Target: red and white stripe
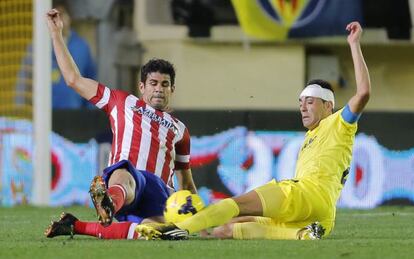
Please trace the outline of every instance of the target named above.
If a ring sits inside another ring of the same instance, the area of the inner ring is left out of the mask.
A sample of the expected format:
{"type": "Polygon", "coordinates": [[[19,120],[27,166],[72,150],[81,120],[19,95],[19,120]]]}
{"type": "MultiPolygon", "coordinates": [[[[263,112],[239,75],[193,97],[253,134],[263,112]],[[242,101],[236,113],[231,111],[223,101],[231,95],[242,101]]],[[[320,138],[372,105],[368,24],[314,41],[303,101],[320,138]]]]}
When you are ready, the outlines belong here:
{"type": "Polygon", "coordinates": [[[93,103],[99,108],[104,110],[109,116],[113,137],[111,155],[109,162],[109,166],[123,159],[128,160],[140,170],[145,170],[153,173],[160,177],[165,183],[170,184],[174,169],[188,169],[190,157],[189,154],[189,135],[184,124],[173,117],[168,113],[156,110],[134,96],[119,90],[112,90],[102,85],[99,85],[97,95],[90,100],[93,103]],[[178,131],[167,128],[156,121],[145,115],[133,110],[133,107],[141,107],[174,124],[178,131]]]}

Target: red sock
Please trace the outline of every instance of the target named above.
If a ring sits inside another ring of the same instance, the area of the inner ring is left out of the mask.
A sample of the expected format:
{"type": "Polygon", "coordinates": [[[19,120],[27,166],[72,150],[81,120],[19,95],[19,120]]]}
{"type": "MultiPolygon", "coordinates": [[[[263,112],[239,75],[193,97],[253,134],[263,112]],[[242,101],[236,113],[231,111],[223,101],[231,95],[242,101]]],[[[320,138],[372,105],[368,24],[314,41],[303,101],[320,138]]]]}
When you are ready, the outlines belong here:
{"type": "MultiPolygon", "coordinates": [[[[100,223],[94,222],[89,222],[75,221],[74,228],[75,234],[77,234],[93,236],[104,239],[127,239],[130,227],[133,222],[115,222],[107,227],[103,227],[100,223]]],[[[135,234],[132,236],[134,237],[137,235],[135,234]]]]}
{"type": "Polygon", "coordinates": [[[123,186],[121,185],[113,185],[108,188],[108,193],[111,197],[114,204],[115,209],[114,214],[121,209],[125,202],[126,194],[126,192],[123,186]]]}

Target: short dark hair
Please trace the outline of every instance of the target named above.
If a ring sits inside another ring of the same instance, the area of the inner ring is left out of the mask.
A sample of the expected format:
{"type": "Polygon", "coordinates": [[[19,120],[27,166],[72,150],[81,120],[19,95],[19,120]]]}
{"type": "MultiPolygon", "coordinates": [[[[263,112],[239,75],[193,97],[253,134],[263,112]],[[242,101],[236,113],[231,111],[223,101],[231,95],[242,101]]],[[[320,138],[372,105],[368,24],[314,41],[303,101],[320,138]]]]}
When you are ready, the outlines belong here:
{"type": "Polygon", "coordinates": [[[175,69],[173,65],[173,64],[166,60],[153,58],[153,59],[149,60],[141,69],[141,82],[145,83],[147,78],[148,74],[155,72],[158,72],[162,74],[166,74],[170,75],[171,85],[174,85],[175,81],[175,69]]]}
{"type": "Polygon", "coordinates": [[[312,79],[314,80],[310,80],[307,84],[308,85],[315,84],[319,85],[323,88],[327,89],[333,92],[334,94],[334,91],[332,85],[328,82],[324,80],[320,79],[312,79]]]}

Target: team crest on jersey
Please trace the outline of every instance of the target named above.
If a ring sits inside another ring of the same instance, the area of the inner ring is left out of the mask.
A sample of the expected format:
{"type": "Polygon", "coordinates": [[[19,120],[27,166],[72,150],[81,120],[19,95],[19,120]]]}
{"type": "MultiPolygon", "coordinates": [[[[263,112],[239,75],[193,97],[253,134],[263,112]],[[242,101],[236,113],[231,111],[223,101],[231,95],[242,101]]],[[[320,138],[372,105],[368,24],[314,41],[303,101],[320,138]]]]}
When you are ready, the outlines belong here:
{"type": "Polygon", "coordinates": [[[301,149],[301,151],[302,151],[308,147],[314,142],[317,137],[316,135],[315,137],[311,138],[305,143],[301,149]]]}
{"type": "Polygon", "coordinates": [[[265,14],[275,22],[281,25],[285,26],[289,28],[297,28],[305,26],[314,20],[319,14],[326,3],[326,0],[257,0],[258,5],[259,5],[265,14]]]}
{"type": "Polygon", "coordinates": [[[171,130],[177,135],[178,133],[178,129],[174,124],[173,122],[166,119],[158,115],[154,112],[152,110],[146,109],[143,107],[134,106],[130,108],[135,112],[147,117],[153,121],[154,121],[161,125],[162,126],[171,130]]]}

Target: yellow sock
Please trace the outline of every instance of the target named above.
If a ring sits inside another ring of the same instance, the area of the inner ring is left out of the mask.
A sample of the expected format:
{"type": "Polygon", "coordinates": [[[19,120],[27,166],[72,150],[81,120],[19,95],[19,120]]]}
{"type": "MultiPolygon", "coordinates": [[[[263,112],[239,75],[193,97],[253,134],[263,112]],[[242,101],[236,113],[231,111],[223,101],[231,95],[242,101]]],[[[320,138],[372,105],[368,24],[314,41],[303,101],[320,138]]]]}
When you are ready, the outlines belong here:
{"type": "Polygon", "coordinates": [[[175,224],[178,228],[187,230],[190,234],[196,232],[200,231],[207,228],[222,225],[226,223],[231,219],[239,214],[239,208],[236,202],[233,199],[229,198],[221,201],[215,204],[209,206],[199,212],[190,218],[180,223],[175,224]]]}
{"type": "Polygon", "coordinates": [[[256,222],[248,222],[244,223],[238,223],[234,224],[233,231],[233,239],[265,239],[288,240],[297,239],[297,233],[299,229],[297,228],[291,228],[268,225],[264,225],[256,222]]]}

